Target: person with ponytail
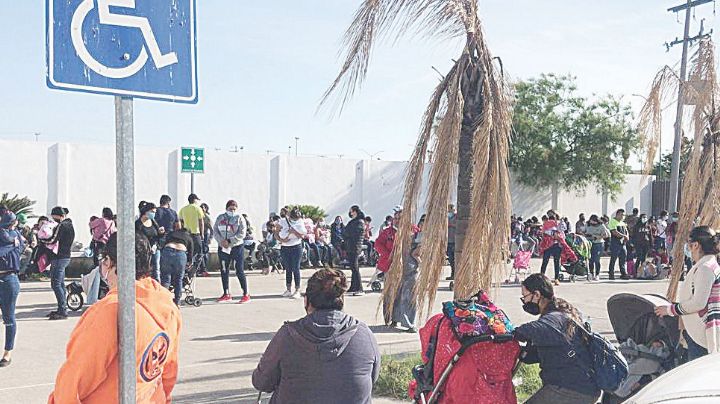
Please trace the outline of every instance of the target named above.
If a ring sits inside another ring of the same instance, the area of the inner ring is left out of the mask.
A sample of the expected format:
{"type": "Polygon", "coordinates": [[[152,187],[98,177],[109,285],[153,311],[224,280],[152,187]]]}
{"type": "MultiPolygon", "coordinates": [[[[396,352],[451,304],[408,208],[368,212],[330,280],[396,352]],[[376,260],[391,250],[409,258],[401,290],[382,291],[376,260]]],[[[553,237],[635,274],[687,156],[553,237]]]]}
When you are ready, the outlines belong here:
{"type": "Polygon", "coordinates": [[[525,353],[520,359],[525,363],[539,363],[541,369],[540,376],[544,386],[525,403],[533,404],[595,404],[600,395],[600,390],[591,376],[592,358],[582,332],[578,332],[577,327],[582,327],[582,321],[579,313],[569,302],[555,296],[552,282],[543,274],[536,273],[527,277],[521,284],[523,310],[533,316],[540,315],[540,318],[517,327],[514,332],[516,339],[522,342],[526,342],[525,353]]]}
{"type": "Polygon", "coordinates": [[[658,316],[680,316],[682,320],[682,334],[688,348],[688,359],[693,360],[708,354],[720,352],[720,268],[716,255],[720,253],[720,235],[708,226],[699,226],[692,229],[687,241],[686,252],[695,263],[687,274],[684,281],[678,288],[678,302],[668,305],[656,307],[655,312],[658,316]]]}

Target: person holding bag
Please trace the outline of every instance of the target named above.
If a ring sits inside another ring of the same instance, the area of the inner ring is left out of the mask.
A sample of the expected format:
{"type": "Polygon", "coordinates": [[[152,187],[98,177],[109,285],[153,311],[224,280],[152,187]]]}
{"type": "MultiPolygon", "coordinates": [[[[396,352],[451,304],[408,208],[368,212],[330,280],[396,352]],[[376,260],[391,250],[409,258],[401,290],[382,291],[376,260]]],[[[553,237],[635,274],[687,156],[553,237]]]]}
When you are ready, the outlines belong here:
{"type": "Polygon", "coordinates": [[[229,273],[231,265],[234,261],[236,275],[243,291],[243,296],[238,303],[245,303],[250,301],[250,297],[248,293],[247,281],[244,271],[244,240],[247,234],[248,227],[244,218],[238,211],[238,206],[237,202],[233,200],[229,200],[226,204],[226,212],[218,216],[215,222],[214,229],[214,238],[219,243],[218,251],[223,291],[223,295],[216,301],[220,302],[231,301],[232,297],[230,292],[229,281],[229,273]]]}

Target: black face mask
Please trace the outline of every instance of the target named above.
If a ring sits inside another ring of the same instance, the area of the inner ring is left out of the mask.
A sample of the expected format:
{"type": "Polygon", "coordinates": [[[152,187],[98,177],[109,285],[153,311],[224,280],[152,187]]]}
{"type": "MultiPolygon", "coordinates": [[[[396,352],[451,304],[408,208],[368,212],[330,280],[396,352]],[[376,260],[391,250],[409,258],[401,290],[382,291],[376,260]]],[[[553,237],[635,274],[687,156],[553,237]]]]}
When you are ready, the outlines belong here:
{"type": "Polygon", "coordinates": [[[348,215],[351,220],[353,218],[352,213],[349,213],[348,215]]]}
{"type": "Polygon", "coordinates": [[[538,303],[532,302],[525,302],[523,305],[523,310],[527,313],[531,315],[539,315],[540,313],[540,307],[538,303]]]}

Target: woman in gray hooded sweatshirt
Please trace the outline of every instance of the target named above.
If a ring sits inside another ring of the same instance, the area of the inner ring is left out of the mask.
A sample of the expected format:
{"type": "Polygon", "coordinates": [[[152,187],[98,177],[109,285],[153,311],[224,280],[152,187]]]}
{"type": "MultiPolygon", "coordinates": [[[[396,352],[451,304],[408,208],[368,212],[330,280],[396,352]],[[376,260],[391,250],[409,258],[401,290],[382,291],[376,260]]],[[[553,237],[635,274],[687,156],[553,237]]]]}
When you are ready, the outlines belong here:
{"type": "Polygon", "coordinates": [[[348,287],[345,275],[340,271],[332,269],[321,269],[308,280],[304,303],[307,315],[300,320],[285,323],[273,337],[252,376],[252,381],[255,388],[262,392],[273,392],[270,404],[293,403],[310,403],[339,404],[354,403],[363,404],[372,402],[372,389],[380,370],[380,355],[376,339],[367,325],[343,312],[344,295],[348,287]]]}

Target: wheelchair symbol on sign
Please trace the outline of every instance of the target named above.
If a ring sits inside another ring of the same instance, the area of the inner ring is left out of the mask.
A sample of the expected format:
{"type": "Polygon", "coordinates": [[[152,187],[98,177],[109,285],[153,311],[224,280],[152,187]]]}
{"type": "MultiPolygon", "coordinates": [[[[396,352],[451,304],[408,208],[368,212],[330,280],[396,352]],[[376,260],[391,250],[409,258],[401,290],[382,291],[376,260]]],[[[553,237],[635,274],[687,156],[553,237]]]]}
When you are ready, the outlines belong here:
{"type": "Polygon", "coordinates": [[[88,68],[105,77],[119,79],[130,77],[139,72],[146,64],[149,58],[148,51],[157,69],[160,69],[178,63],[176,52],[162,54],[150,24],[147,18],[125,15],[114,14],[110,13],[110,7],[119,7],[131,9],[136,9],[135,0],[83,0],[74,13],[71,23],[71,37],[73,45],[78,55],[88,68]],[[118,68],[108,67],[97,61],[89,52],[83,39],[82,32],[83,24],[89,13],[93,10],[95,1],[97,1],[99,18],[101,24],[140,29],[145,43],[136,59],[129,66],[118,68]]]}

